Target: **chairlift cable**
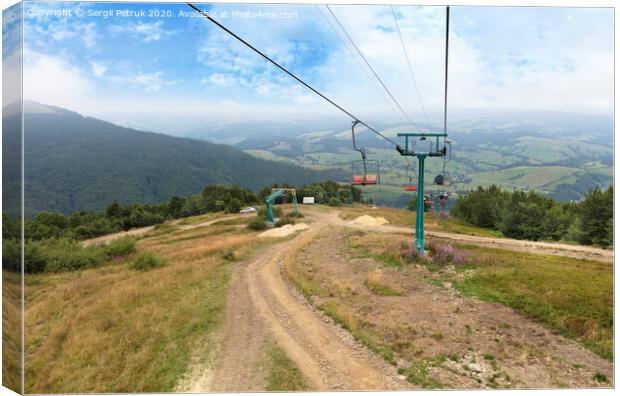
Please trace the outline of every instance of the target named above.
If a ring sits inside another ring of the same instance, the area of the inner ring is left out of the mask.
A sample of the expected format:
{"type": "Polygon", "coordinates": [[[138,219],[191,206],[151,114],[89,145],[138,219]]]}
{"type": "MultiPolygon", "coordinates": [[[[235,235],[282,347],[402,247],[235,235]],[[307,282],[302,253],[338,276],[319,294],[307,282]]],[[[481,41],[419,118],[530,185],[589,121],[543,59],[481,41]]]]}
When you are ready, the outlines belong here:
{"type": "Polygon", "coordinates": [[[430,124],[427,114],[420,92],[415,76],[412,64],[405,44],[404,39],[397,20],[395,11],[393,6],[389,6],[391,7],[392,14],[394,21],[400,40],[401,45],[405,56],[410,73],[412,81],[418,97],[425,119],[428,125],[430,124]]]}
{"type": "MultiPolygon", "coordinates": [[[[444,102],[444,135],[447,135],[447,108],[448,86],[448,64],[449,42],[449,25],[450,9],[449,5],[446,9],[446,20],[445,55],[445,71],[444,102]]],[[[444,144],[446,139],[444,138],[444,144]]]]}
{"type": "Polygon", "coordinates": [[[278,68],[325,100],[326,101],[354,120],[360,121],[358,122],[374,133],[395,145],[398,150],[403,150],[398,143],[392,139],[386,136],[357,117],[314,88],[291,72],[253,46],[242,38],[212,18],[206,13],[190,3],[187,3],[188,6],[217,26],[229,34],[278,68]]]}
{"type": "Polygon", "coordinates": [[[420,128],[413,122],[409,116],[404,110],[400,104],[393,95],[386,85],[367,60],[346,29],[332,10],[330,6],[326,4],[327,8],[347,37],[362,59],[368,67],[397,106],[399,109],[405,116],[409,124],[413,126],[416,129],[420,130],[420,128]]]}
{"type": "Polygon", "coordinates": [[[325,14],[319,5],[315,4],[316,7],[320,12],[322,16],[336,35],[340,40],[360,69],[366,76],[388,105],[396,115],[399,118],[405,123],[409,122],[398,111],[394,105],[389,99],[384,90],[382,90],[376,80],[372,77],[368,71],[363,65],[356,55],[343,38],[341,34],[325,14]]]}

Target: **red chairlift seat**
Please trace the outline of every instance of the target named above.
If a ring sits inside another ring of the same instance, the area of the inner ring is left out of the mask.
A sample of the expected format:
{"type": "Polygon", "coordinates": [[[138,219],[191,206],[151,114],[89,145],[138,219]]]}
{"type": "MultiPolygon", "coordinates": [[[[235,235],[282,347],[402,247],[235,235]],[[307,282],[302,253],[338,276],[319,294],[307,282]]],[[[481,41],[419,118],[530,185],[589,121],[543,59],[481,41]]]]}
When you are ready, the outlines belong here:
{"type": "Polygon", "coordinates": [[[378,162],[375,160],[364,160],[358,161],[353,161],[352,166],[353,173],[352,171],[351,185],[359,185],[363,186],[370,185],[375,185],[379,184],[380,179],[378,162]]]}
{"type": "Polygon", "coordinates": [[[352,179],[351,184],[354,185],[363,185],[361,186],[370,185],[375,185],[378,183],[378,179],[377,175],[372,175],[366,174],[368,175],[352,175],[352,179]]]}

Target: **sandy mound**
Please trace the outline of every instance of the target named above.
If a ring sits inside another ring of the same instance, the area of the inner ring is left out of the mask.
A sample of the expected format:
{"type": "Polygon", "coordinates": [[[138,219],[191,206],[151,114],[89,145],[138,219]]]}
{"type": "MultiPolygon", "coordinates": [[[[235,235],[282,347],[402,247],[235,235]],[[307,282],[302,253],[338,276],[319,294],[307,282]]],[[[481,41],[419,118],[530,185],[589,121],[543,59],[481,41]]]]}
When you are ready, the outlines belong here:
{"type": "Polygon", "coordinates": [[[288,224],[281,227],[272,229],[264,232],[258,235],[258,237],[263,238],[276,238],[285,237],[297,231],[308,229],[310,227],[305,223],[301,223],[293,225],[288,224]]]}
{"type": "Polygon", "coordinates": [[[353,224],[372,226],[382,225],[390,223],[384,218],[382,217],[373,217],[368,215],[364,215],[359,217],[352,221],[350,222],[353,224]]]}

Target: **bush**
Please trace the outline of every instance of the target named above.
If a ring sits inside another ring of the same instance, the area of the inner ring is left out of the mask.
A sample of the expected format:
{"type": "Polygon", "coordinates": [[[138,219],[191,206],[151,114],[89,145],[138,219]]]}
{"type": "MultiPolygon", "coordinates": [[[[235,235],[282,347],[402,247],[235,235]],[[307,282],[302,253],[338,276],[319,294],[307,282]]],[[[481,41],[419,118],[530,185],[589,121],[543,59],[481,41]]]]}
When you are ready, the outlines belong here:
{"type": "Polygon", "coordinates": [[[3,239],[2,246],[2,266],[3,270],[17,272],[21,272],[21,247],[19,239],[3,239]]]}
{"type": "Polygon", "coordinates": [[[40,273],[42,262],[44,272],[57,272],[72,271],[85,268],[93,267],[109,259],[105,251],[105,247],[95,246],[84,248],[76,241],[68,238],[61,238],[59,239],[50,239],[34,242],[27,243],[27,247],[30,247],[31,253],[26,255],[26,267],[31,267],[40,273]]]}
{"type": "MultiPolygon", "coordinates": [[[[259,217],[265,220],[267,219],[267,210],[266,206],[261,206],[263,207],[260,207],[257,213],[258,217],[259,217]]],[[[282,216],[283,212],[281,208],[277,206],[272,206],[272,207],[274,218],[278,218],[282,216]]]]}
{"type": "Polygon", "coordinates": [[[136,240],[131,237],[123,237],[111,241],[105,248],[107,255],[111,257],[120,257],[125,256],[135,251],[136,240]]]}
{"type": "Polygon", "coordinates": [[[248,223],[247,227],[250,229],[258,231],[264,230],[268,227],[267,226],[264,219],[260,217],[257,217],[249,223],[248,223]]]}
{"type": "MultiPolygon", "coordinates": [[[[82,247],[76,240],[69,238],[50,238],[37,241],[27,240],[24,249],[24,269],[25,273],[58,272],[73,271],[86,268],[91,268],[100,265],[113,257],[125,256],[135,251],[135,239],[127,237],[112,241],[109,245],[82,247]]],[[[7,251],[12,265],[19,265],[13,253],[7,251]]],[[[14,244],[8,244],[8,249],[14,250],[14,244]]]]}
{"type": "Polygon", "coordinates": [[[145,271],[151,269],[161,267],[165,265],[165,261],[161,259],[158,255],[153,252],[148,251],[144,251],[139,253],[130,261],[129,265],[131,269],[145,271]]]}
{"type": "Polygon", "coordinates": [[[328,204],[328,205],[333,207],[337,206],[340,206],[341,203],[339,199],[333,197],[329,199],[328,204]]]}
{"type": "Polygon", "coordinates": [[[288,217],[283,217],[279,219],[278,220],[274,225],[275,228],[281,227],[288,224],[295,224],[295,219],[292,217],[290,217],[286,216],[288,217]]]}
{"type": "Polygon", "coordinates": [[[461,265],[466,263],[466,258],[465,253],[449,244],[442,243],[438,243],[434,241],[430,241],[427,246],[434,263],[439,264],[448,264],[461,265]]]}

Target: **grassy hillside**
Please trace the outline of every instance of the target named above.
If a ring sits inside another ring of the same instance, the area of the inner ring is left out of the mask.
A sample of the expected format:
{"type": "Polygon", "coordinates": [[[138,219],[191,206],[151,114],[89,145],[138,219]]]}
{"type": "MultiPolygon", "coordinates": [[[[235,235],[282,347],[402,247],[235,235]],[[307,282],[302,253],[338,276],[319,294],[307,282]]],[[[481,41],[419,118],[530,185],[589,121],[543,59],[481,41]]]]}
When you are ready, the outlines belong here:
{"type": "MultiPolygon", "coordinates": [[[[124,128],[102,121],[50,106],[48,112],[25,112],[25,167],[25,206],[29,214],[44,210],[68,213],[83,209],[99,210],[114,200],[124,203],[139,202],[152,204],[161,202],[175,195],[197,194],[205,185],[218,184],[236,184],[253,190],[275,183],[303,184],[329,179],[341,180],[346,177],[342,171],[319,172],[284,163],[258,159],[232,147],[205,142],[124,128]]],[[[18,116],[9,116],[2,119],[6,128],[19,122],[18,116]]],[[[18,151],[14,150],[9,156],[3,156],[4,163],[9,164],[18,151]]]]}
{"type": "Polygon", "coordinates": [[[186,230],[180,225],[168,225],[147,233],[137,246],[138,252],[131,256],[113,260],[97,268],[54,274],[28,275],[25,282],[26,393],[118,392],[170,392],[187,369],[196,345],[201,344],[221,323],[230,273],[236,262],[253,253],[267,243],[258,239],[256,233],[239,226],[217,225],[186,230]],[[145,252],[155,254],[164,265],[156,268],[136,268],[135,257],[145,252]]]}

